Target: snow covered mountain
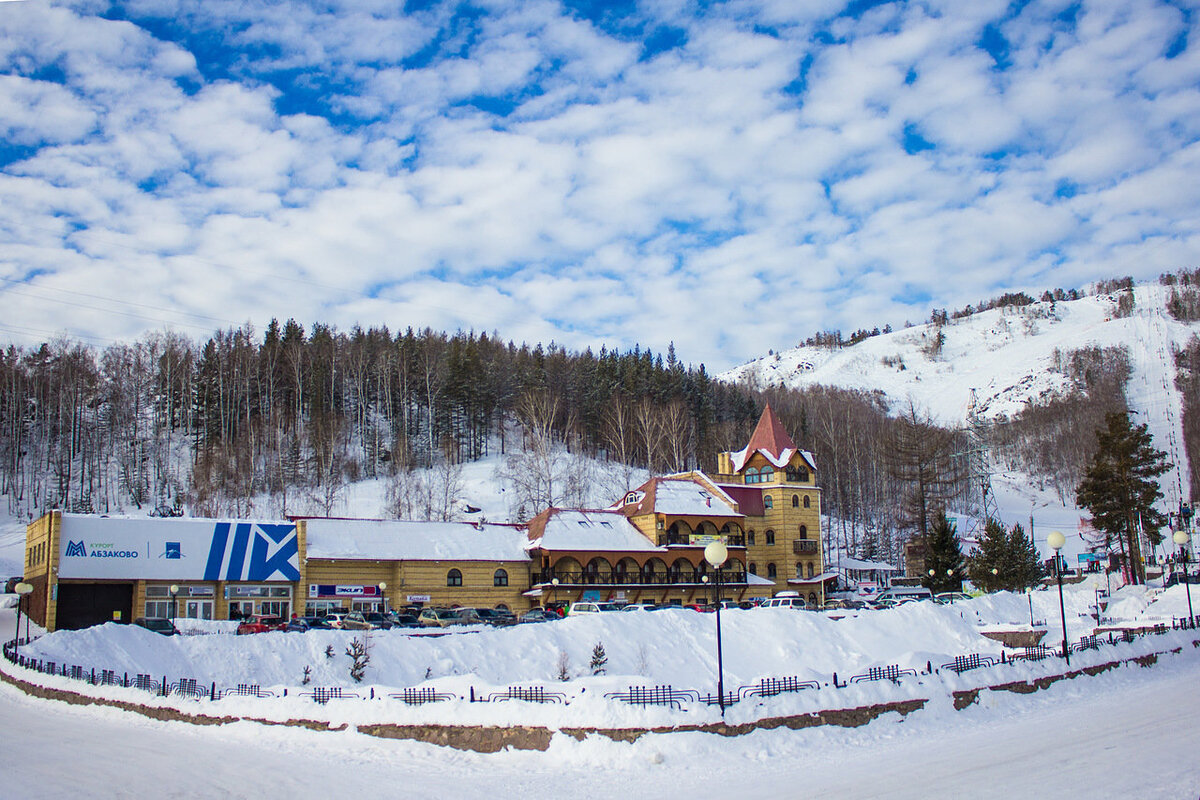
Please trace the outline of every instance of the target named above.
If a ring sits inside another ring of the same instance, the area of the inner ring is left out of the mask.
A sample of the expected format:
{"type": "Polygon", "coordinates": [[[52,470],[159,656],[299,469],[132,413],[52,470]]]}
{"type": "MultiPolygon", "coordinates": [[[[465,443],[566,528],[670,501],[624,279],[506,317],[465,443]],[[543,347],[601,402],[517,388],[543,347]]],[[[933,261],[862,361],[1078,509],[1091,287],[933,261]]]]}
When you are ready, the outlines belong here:
{"type": "Polygon", "coordinates": [[[1148,427],[1158,448],[1166,451],[1176,469],[1162,478],[1165,504],[1175,506],[1190,483],[1181,438],[1182,398],[1175,386],[1172,350],[1200,333],[1200,323],[1179,323],[1165,309],[1171,288],[1158,284],[1136,285],[1132,312],[1122,316],[1118,311],[1119,295],[1094,295],[1072,300],[993,309],[950,321],[940,326],[928,323],[872,337],[849,347],[803,346],[761,358],[719,375],[720,379],[764,388],[775,385],[796,388],[817,384],[883,392],[896,410],[910,402],[942,424],[953,427],[966,421],[974,394],[975,412],[987,420],[1016,413],[1032,401],[1048,398],[1069,388],[1069,377],[1054,368],[1056,351],[1063,353],[1088,347],[1126,346],[1133,372],[1126,390],[1129,406],[1148,427]]]}

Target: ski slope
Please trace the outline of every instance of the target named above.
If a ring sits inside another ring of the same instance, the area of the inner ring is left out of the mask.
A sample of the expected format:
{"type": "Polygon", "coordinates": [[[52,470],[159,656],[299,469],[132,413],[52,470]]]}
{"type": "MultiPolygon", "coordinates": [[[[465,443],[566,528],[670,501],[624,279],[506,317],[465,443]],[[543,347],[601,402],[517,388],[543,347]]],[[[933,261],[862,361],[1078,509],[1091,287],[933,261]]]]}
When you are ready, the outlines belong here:
{"type": "Polygon", "coordinates": [[[882,391],[897,411],[911,403],[945,426],[965,423],[974,392],[976,413],[987,420],[1015,414],[1032,401],[1047,399],[1070,388],[1068,377],[1053,369],[1055,351],[1066,352],[1092,346],[1124,346],[1129,350],[1132,372],[1126,395],[1137,422],[1146,423],[1157,448],[1165,451],[1174,468],[1161,479],[1165,508],[1174,509],[1186,498],[1189,474],[1182,446],[1182,398],[1175,386],[1172,352],[1200,333],[1200,323],[1179,323],[1165,311],[1170,288],[1155,283],[1136,285],[1134,311],[1127,317],[1116,317],[1117,295],[1088,296],[1074,301],[1040,302],[1021,308],[994,309],[949,322],[942,328],[945,338],[940,354],[930,355],[927,350],[938,329],[928,323],[872,337],[852,346],[837,348],[802,346],[759,359],[717,376],[722,380],[743,382],[757,387],[825,385],[868,391],[882,391]]]}

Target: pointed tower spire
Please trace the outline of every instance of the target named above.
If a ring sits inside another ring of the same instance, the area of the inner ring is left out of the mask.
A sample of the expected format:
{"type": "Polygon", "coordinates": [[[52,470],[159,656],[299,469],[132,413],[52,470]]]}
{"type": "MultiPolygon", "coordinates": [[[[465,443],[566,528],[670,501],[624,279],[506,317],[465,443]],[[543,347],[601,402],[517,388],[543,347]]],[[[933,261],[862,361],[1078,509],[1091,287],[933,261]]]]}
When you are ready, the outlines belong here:
{"type": "Polygon", "coordinates": [[[778,459],[785,450],[797,450],[796,446],[768,402],[750,439],[746,452],[751,454],[760,450],[766,451],[778,459]]]}

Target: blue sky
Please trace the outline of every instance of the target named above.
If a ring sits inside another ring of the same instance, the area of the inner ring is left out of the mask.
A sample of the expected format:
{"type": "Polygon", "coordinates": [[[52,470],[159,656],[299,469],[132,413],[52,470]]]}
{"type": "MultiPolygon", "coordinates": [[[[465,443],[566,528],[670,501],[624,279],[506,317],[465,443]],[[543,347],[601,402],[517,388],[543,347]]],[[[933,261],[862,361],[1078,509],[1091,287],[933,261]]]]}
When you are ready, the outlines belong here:
{"type": "Polygon", "coordinates": [[[30,344],[64,332],[101,346],[169,327],[199,339],[217,328],[293,317],[303,323],[497,331],[507,339],[664,351],[673,340],[682,359],[718,370],[791,345],[818,330],[898,325],[1012,290],[1083,287],[1096,279],[1127,275],[1146,280],[1200,261],[1200,50],[1196,2],[795,2],[791,0],[612,2],[416,2],[243,0],[98,2],[0,1],[0,340],[30,344]]]}

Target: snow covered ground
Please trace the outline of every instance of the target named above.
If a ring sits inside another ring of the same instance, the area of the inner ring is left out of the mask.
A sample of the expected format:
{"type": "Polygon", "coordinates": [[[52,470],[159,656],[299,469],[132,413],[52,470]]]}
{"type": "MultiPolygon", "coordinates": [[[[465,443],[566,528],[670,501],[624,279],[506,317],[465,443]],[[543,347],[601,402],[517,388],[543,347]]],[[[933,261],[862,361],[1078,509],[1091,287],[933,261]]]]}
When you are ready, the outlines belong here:
{"type": "MultiPolygon", "coordinates": [[[[975,706],[956,713],[948,697],[935,695],[926,707],[903,718],[893,713],[857,730],[826,727],[796,731],[777,729],[731,738],[699,733],[650,735],[628,744],[593,735],[582,741],[556,735],[548,751],[505,751],[487,756],[407,741],[380,740],[349,729],[332,733],[247,723],[210,727],[160,722],[108,708],[82,707],[31,698],[0,683],[0,796],[75,797],[84,794],[118,797],[317,797],[386,791],[408,797],[585,796],[592,798],[692,797],[716,798],[749,791],[761,798],[812,796],[886,798],[1055,796],[1196,798],[1200,780],[1193,737],[1200,708],[1200,651],[1190,647],[1149,669],[1128,666],[1093,677],[1059,682],[1033,696],[986,691],[975,706]]],[[[1024,597],[980,603],[979,616],[1015,617],[1024,597]]],[[[1140,615],[1177,606],[1172,594],[1143,605],[1129,592],[1122,600],[1140,615]]],[[[207,637],[194,640],[227,638],[252,648],[266,647],[272,637],[207,637]]],[[[12,611],[0,612],[0,635],[11,635],[12,611]]],[[[885,627],[908,628],[912,620],[884,615],[885,627]]],[[[465,635],[434,640],[448,644],[480,637],[465,635]]],[[[505,663],[512,655],[500,651],[494,660],[505,663]]],[[[674,643],[682,650],[694,644],[685,640],[674,643]]]]}

